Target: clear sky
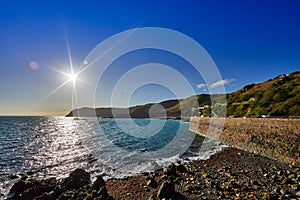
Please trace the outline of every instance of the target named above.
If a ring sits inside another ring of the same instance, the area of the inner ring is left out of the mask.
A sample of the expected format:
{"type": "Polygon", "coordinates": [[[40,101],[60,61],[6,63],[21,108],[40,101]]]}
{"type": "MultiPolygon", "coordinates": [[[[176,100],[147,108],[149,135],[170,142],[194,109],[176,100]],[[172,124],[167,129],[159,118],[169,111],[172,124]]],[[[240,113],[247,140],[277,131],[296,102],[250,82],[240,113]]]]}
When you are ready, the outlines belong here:
{"type": "MultiPolygon", "coordinates": [[[[155,1],[101,1],[97,0],[73,1],[54,0],[48,1],[16,0],[0,0],[0,115],[27,115],[64,114],[72,108],[72,96],[73,82],[69,81],[64,86],[53,92],[57,88],[70,78],[60,72],[71,73],[67,45],[67,38],[69,44],[74,70],[77,71],[86,57],[99,43],[116,34],[129,29],[144,27],[161,27],[176,30],[192,38],[202,45],[212,58],[220,71],[227,93],[235,91],[248,84],[262,82],[281,74],[287,74],[300,69],[300,1],[294,0],[250,1],[155,1]]],[[[145,50],[117,60],[103,78],[112,83],[117,80],[123,70],[144,62],[160,62],[164,58],[163,63],[171,65],[187,77],[196,93],[208,93],[203,80],[193,72],[185,61],[167,53],[145,50]],[[144,58],[143,62],[137,61],[144,58]]],[[[140,104],[150,102],[156,102],[176,97],[169,89],[153,84],[139,88],[132,96],[130,100],[130,105],[140,104]]],[[[110,94],[108,89],[107,93],[96,94],[96,106],[110,106],[105,97],[110,94]]],[[[126,106],[121,100],[113,106],[126,106]]]]}

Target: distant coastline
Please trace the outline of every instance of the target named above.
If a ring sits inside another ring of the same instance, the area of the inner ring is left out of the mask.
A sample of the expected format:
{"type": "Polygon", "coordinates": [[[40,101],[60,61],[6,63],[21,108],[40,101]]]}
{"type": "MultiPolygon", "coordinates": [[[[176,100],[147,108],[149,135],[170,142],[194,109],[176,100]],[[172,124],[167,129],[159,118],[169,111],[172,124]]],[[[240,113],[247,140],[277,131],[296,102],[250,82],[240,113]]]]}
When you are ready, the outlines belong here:
{"type": "Polygon", "coordinates": [[[256,84],[250,84],[231,94],[211,94],[200,94],[183,99],[162,101],[158,103],[152,103],[125,108],[90,108],[86,107],[73,109],[65,116],[70,117],[91,117],[114,118],[154,118],[177,119],[187,119],[194,116],[202,116],[207,117],[212,115],[212,109],[217,116],[238,117],[249,117],[254,118],[259,117],[296,118],[300,116],[300,72],[294,72],[288,75],[284,74],[264,82],[256,84]]]}

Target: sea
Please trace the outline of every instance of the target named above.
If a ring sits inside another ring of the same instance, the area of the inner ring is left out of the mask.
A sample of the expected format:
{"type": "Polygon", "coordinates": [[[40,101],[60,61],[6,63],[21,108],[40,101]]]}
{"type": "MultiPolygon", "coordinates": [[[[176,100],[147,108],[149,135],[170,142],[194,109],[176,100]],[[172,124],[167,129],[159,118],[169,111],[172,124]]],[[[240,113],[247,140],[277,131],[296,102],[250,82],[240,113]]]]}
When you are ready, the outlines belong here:
{"type": "Polygon", "coordinates": [[[213,140],[206,139],[189,131],[189,123],[176,120],[144,119],[113,119],[91,118],[53,117],[25,117],[1,116],[0,122],[0,199],[8,193],[10,187],[22,177],[26,176],[37,179],[44,179],[52,177],[61,178],[67,177],[70,172],[77,168],[82,168],[89,172],[94,180],[97,175],[102,175],[106,180],[112,178],[122,178],[146,172],[150,172],[168,165],[179,161],[183,163],[195,160],[207,159],[217,152],[222,150],[225,146],[213,140]]]}

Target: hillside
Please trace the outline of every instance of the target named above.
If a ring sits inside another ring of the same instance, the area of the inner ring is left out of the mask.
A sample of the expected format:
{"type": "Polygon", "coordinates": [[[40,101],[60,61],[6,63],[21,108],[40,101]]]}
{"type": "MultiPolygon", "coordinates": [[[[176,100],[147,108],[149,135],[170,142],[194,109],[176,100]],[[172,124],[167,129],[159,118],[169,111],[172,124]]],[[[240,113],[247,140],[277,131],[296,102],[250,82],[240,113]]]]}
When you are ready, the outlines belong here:
{"type": "Polygon", "coordinates": [[[135,118],[149,118],[150,116],[155,118],[159,118],[164,117],[166,114],[168,119],[180,119],[183,117],[190,117],[192,107],[199,105],[210,104],[210,95],[206,94],[202,94],[200,95],[194,96],[187,98],[183,100],[169,100],[158,103],[151,103],[143,105],[136,106],[128,108],[98,108],[94,109],[90,108],[84,108],[76,109],[72,111],[66,115],[67,117],[78,116],[85,117],[94,116],[106,118],[126,118],[130,117],[135,118]]]}
{"type": "Polygon", "coordinates": [[[105,118],[130,118],[128,117],[137,118],[143,118],[156,117],[158,118],[163,116],[164,112],[164,110],[172,107],[178,104],[179,100],[171,100],[162,102],[156,104],[152,103],[149,104],[136,106],[128,108],[95,108],[97,109],[89,108],[84,108],[76,109],[72,111],[66,115],[68,117],[73,116],[77,116],[86,117],[95,116],[105,118]]]}
{"type": "Polygon", "coordinates": [[[281,75],[262,83],[256,84],[250,84],[235,92],[227,95],[227,116],[257,116],[261,115],[282,116],[300,116],[300,72],[295,72],[288,75],[281,75]]]}
{"type": "MultiPolygon", "coordinates": [[[[281,75],[262,83],[248,85],[237,91],[227,95],[227,105],[226,116],[233,116],[237,117],[266,115],[275,116],[300,116],[300,72],[295,72],[288,75],[281,75]]],[[[187,118],[194,115],[198,115],[193,108],[206,105],[211,106],[211,98],[214,103],[222,102],[223,95],[215,95],[201,94],[181,100],[170,100],[157,103],[152,103],[131,107],[129,109],[125,108],[96,108],[95,110],[91,108],[83,108],[72,111],[65,116],[94,116],[95,112],[97,117],[110,118],[126,118],[130,117],[135,118],[147,118],[152,117],[159,118],[164,117],[167,113],[167,118],[174,119],[187,118]]],[[[217,115],[222,116],[225,111],[225,106],[214,107],[214,110],[217,115]]],[[[207,116],[211,115],[211,107],[201,110],[201,115],[207,116]]]]}

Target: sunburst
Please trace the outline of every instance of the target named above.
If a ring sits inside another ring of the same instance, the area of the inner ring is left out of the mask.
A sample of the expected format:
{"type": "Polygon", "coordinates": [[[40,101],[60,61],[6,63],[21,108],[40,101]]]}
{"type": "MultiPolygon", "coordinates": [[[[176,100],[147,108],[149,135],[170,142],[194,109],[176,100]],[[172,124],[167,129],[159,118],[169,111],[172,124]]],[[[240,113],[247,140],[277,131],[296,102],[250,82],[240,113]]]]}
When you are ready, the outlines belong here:
{"type": "MultiPolygon", "coordinates": [[[[53,68],[50,68],[53,70],[65,76],[66,78],[66,80],[57,86],[55,89],[48,93],[48,94],[44,99],[44,100],[51,96],[52,95],[57,92],[69,83],[71,82],[73,83],[72,94],[72,108],[74,108],[74,99],[76,103],[76,105],[78,105],[78,101],[76,89],[76,83],[81,80],[78,78],[80,73],[80,71],[75,73],[74,68],[71,53],[68,38],[66,32],[65,33],[65,38],[68,55],[69,65],[69,73],[53,68]]],[[[84,82],[86,81],[81,81],[84,82]]]]}

